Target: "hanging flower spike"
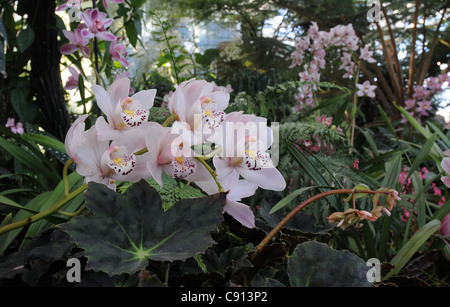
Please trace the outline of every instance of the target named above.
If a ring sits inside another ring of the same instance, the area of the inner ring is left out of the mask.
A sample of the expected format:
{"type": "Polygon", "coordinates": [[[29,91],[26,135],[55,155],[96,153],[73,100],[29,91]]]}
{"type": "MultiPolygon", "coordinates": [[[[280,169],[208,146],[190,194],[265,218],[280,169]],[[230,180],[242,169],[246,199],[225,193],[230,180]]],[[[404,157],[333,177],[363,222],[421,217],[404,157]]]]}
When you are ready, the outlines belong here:
{"type": "Polygon", "coordinates": [[[330,223],[337,223],[336,227],[339,227],[344,230],[348,227],[353,225],[356,227],[361,227],[362,225],[360,222],[363,220],[369,220],[373,217],[371,213],[364,210],[359,210],[350,208],[342,212],[336,212],[332,214],[327,218],[330,223]]]}
{"type": "Polygon", "coordinates": [[[116,37],[110,32],[105,30],[113,23],[113,18],[107,18],[107,13],[101,12],[96,8],[94,9],[88,9],[81,13],[80,16],[85,23],[90,32],[92,33],[92,37],[96,37],[101,40],[108,41],[113,41],[116,37]]]}
{"type": "Polygon", "coordinates": [[[89,42],[89,35],[86,28],[84,24],[79,24],[77,28],[73,32],[65,30],[62,31],[64,35],[71,43],[64,44],[59,51],[63,54],[71,54],[78,50],[79,50],[84,57],[89,58],[90,52],[89,47],[86,46],[89,42]]]}

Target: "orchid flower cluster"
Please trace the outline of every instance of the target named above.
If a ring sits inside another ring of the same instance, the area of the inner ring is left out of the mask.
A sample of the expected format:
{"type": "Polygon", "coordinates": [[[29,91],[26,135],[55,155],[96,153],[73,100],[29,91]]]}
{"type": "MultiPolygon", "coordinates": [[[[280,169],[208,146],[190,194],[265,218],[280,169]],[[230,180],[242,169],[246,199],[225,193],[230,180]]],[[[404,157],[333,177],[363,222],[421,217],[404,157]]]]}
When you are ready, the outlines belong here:
{"type": "MultiPolygon", "coordinates": [[[[360,47],[360,40],[356,35],[352,24],[335,26],[328,32],[324,31],[320,31],[316,22],[312,22],[312,24],[308,30],[306,35],[297,39],[295,44],[296,50],[291,54],[292,60],[290,68],[303,65],[304,59],[306,63],[302,66],[304,70],[299,73],[300,81],[306,83],[300,87],[296,98],[299,104],[292,109],[298,111],[314,104],[314,93],[317,89],[317,85],[307,82],[320,82],[321,70],[325,69],[326,65],[325,57],[329,49],[337,49],[342,55],[340,59],[341,64],[338,69],[344,71],[343,78],[352,78],[357,71],[357,65],[354,60],[360,61],[362,60],[370,63],[374,63],[373,52],[369,50],[369,46],[360,47]],[[359,54],[356,54],[359,49],[359,54]]],[[[375,97],[374,91],[376,86],[370,84],[370,81],[365,81],[363,84],[355,84],[358,88],[357,96],[361,96],[375,97]]]]}
{"type": "Polygon", "coordinates": [[[162,187],[162,173],[194,183],[208,194],[227,192],[227,202],[224,210],[243,225],[250,228],[254,227],[255,217],[250,207],[240,202],[242,198],[252,196],[258,187],[278,191],[284,190],[286,184],[282,175],[275,167],[267,150],[273,145],[273,133],[265,118],[239,112],[225,113],[230,97],[228,92],[218,89],[213,83],[202,80],[191,79],[178,84],[167,105],[171,115],[162,125],[149,120],[150,109],[153,105],[156,89],[140,91],[129,97],[130,81],[127,77],[115,80],[107,90],[98,85],[92,86],[98,106],[104,115],[97,118],[93,126],[85,131],[85,121],[88,115],[82,115],[71,126],[65,140],[67,153],[76,165],[76,171],[85,178],[85,182],[99,182],[115,190],[117,182],[125,181],[134,182],[144,179],[152,178],[162,187]],[[212,159],[214,170],[205,160],[212,159]]]}
{"type": "MultiPolygon", "coordinates": [[[[434,77],[430,77],[424,81],[424,85],[415,85],[413,88],[413,93],[412,98],[405,101],[405,108],[420,124],[422,117],[430,115],[429,112],[433,110],[432,101],[433,96],[438,92],[442,92],[444,87],[448,86],[450,79],[450,74],[444,73],[434,77]]],[[[402,114],[402,123],[408,122],[402,114]]],[[[446,129],[450,129],[450,125],[449,124],[446,129]]]]}
{"type": "Polygon", "coordinates": [[[352,225],[358,228],[364,226],[360,221],[367,220],[372,222],[376,221],[380,216],[381,218],[383,212],[390,216],[392,210],[396,204],[397,201],[402,199],[398,195],[398,191],[386,188],[381,188],[372,193],[372,210],[370,211],[356,209],[355,198],[359,197],[356,188],[354,191],[345,201],[353,200],[353,207],[348,209],[343,212],[335,212],[328,217],[328,221],[331,223],[335,223],[343,230],[352,225]],[[382,194],[385,194],[385,205],[381,204],[379,199],[382,194]]]}
{"type": "MultiPolygon", "coordinates": [[[[89,58],[91,51],[89,47],[91,40],[95,38],[103,41],[110,42],[109,49],[109,54],[113,60],[117,61],[124,67],[128,67],[129,63],[126,58],[127,56],[125,45],[119,42],[122,38],[118,36],[117,37],[107,29],[114,23],[114,18],[109,18],[107,13],[99,11],[99,8],[90,8],[82,11],[82,4],[83,0],[67,0],[66,3],[57,8],[57,11],[68,10],[66,9],[76,8],[78,12],[77,14],[81,22],[78,25],[73,31],[63,30],[63,34],[70,42],[63,45],[59,51],[63,54],[71,54],[77,51],[81,53],[83,57],[89,58]]],[[[103,4],[106,9],[109,7],[108,2],[118,3],[123,3],[124,0],[103,0],[103,4]]],[[[78,73],[73,67],[70,71],[74,80],[78,77],[78,73]]],[[[67,85],[69,90],[70,88],[71,84],[67,85]]]]}

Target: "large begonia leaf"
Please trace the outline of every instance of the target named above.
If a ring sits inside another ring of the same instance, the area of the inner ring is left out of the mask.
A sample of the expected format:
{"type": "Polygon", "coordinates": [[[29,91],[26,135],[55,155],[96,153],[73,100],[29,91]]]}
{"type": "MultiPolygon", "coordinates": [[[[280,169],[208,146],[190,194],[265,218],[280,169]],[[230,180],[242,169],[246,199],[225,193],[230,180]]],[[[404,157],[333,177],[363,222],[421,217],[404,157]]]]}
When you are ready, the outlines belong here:
{"type": "Polygon", "coordinates": [[[288,275],[290,280],[291,286],[296,287],[360,287],[373,285],[367,279],[367,273],[370,269],[363,260],[354,254],[347,251],[343,251],[332,249],[328,245],[314,241],[311,241],[301,244],[296,247],[292,256],[288,261],[288,275]]]}
{"type": "Polygon", "coordinates": [[[124,194],[117,193],[100,184],[90,182],[86,194],[86,205],[90,210],[89,214],[77,217],[65,224],[61,225],[62,229],[68,232],[79,247],[83,248],[88,259],[88,268],[114,275],[124,273],[133,273],[145,267],[149,260],[164,261],[184,260],[198,253],[203,251],[214,243],[209,233],[216,230],[223,217],[222,213],[226,198],[224,193],[199,198],[182,200],[178,202],[167,211],[163,211],[160,195],[144,179],[128,188],[124,194]]]}

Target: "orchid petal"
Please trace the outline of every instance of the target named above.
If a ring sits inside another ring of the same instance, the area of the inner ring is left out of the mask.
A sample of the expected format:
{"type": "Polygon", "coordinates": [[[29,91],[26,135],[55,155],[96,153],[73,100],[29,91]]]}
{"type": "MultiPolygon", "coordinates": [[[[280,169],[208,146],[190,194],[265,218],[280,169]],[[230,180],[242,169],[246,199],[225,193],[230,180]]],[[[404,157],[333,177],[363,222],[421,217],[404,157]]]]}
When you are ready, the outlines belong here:
{"type": "Polygon", "coordinates": [[[224,207],[224,211],[226,212],[244,226],[248,228],[254,228],[255,226],[255,218],[254,214],[250,208],[250,207],[244,204],[235,201],[229,200],[227,199],[226,203],[224,207]]]}
{"type": "Polygon", "coordinates": [[[280,191],[284,190],[286,186],[286,182],[281,174],[277,169],[273,167],[267,168],[263,168],[259,170],[251,170],[241,167],[237,167],[236,170],[239,174],[250,182],[256,184],[264,189],[276,191],[280,191]]]}
{"type": "Polygon", "coordinates": [[[135,100],[139,102],[144,110],[149,110],[153,105],[157,90],[156,89],[152,89],[150,90],[144,90],[137,93],[131,96],[134,102],[135,100]]]}
{"type": "Polygon", "coordinates": [[[115,35],[112,33],[108,31],[102,31],[95,34],[95,36],[99,39],[105,41],[112,41],[116,39],[115,35]]]}

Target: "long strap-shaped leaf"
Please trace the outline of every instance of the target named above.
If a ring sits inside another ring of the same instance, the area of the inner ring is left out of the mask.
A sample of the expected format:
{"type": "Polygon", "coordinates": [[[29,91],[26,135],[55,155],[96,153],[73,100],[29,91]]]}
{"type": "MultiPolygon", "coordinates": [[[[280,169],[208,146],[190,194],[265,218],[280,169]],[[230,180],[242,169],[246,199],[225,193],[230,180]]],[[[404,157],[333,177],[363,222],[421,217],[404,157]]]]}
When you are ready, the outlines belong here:
{"type": "Polygon", "coordinates": [[[392,259],[389,263],[394,266],[394,269],[389,272],[383,279],[384,280],[398,273],[407,263],[420,247],[440,228],[441,224],[440,220],[434,219],[427,223],[414,234],[411,238],[398,252],[392,259]]]}
{"type": "MultiPolygon", "coordinates": [[[[287,149],[294,159],[298,162],[300,166],[314,183],[319,186],[331,186],[331,185],[322,174],[320,171],[304,153],[297,148],[291,143],[287,143],[287,149]]],[[[340,206],[339,205],[340,203],[338,198],[334,195],[327,196],[327,198],[332,204],[335,209],[339,210],[340,206]]],[[[323,192],[325,191],[323,188],[319,189],[323,192]]]]}

